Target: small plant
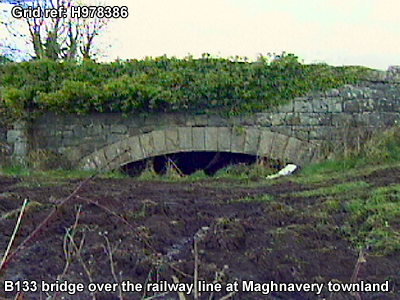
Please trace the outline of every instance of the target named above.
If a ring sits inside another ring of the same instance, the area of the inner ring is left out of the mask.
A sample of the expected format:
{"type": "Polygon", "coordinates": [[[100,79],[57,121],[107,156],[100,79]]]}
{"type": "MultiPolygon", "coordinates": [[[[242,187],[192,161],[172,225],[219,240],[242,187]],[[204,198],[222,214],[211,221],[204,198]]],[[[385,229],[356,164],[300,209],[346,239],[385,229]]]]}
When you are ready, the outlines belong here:
{"type": "Polygon", "coordinates": [[[143,170],[138,178],[138,180],[144,181],[148,181],[155,180],[159,179],[159,176],[155,171],[154,169],[149,163],[146,168],[143,170]]]}
{"type": "Polygon", "coordinates": [[[245,179],[256,180],[265,178],[265,176],[269,175],[275,172],[275,171],[271,164],[266,163],[262,160],[258,160],[258,162],[254,164],[247,164],[243,163],[235,164],[230,165],[225,168],[221,169],[215,174],[215,178],[228,178],[245,179]]]}
{"type": "Polygon", "coordinates": [[[293,195],[297,196],[302,197],[325,196],[332,195],[348,192],[346,193],[353,192],[357,192],[357,191],[365,189],[369,187],[369,184],[363,181],[358,181],[360,182],[353,182],[343,183],[327,187],[323,187],[318,189],[300,192],[299,192],[293,195]]]}
{"type": "Polygon", "coordinates": [[[28,167],[35,170],[45,171],[58,169],[71,170],[72,168],[72,164],[65,157],[58,153],[49,150],[37,149],[39,150],[30,151],[28,155],[28,167]]]}
{"type": "Polygon", "coordinates": [[[238,199],[234,199],[228,202],[231,203],[264,203],[262,202],[270,203],[274,201],[274,197],[268,194],[260,194],[262,195],[253,196],[249,196],[242,198],[238,199]]]}
{"type": "Polygon", "coordinates": [[[400,249],[400,236],[398,233],[398,220],[400,217],[400,185],[395,184],[387,187],[381,187],[373,190],[370,196],[366,198],[362,198],[350,199],[345,206],[346,211],[351,213],[349,224],[353,230],[357,230],[356,234],[357,238],[356,242],[360,243],[361,245],[365,244],[377,251],[392,252],[400,249]]]}

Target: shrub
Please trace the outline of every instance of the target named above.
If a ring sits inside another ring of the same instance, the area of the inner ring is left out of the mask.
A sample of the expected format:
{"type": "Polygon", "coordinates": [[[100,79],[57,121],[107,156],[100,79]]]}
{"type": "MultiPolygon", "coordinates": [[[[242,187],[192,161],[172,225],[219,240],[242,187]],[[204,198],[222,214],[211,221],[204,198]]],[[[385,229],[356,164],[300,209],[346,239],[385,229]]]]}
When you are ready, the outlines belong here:
{"type": "Polygon", "coordinates": [[[188,57],[184,59],[161,57],[102,64],[91,61],[85,61],[79,64],[71,62],[56,62],[45,60],[17,63],[0,64],[1,104],[0,108],[10,116],[16,118],[29,118],[38,113],[49,110],[68,113],[110,112],[127,113],[161,111],[182,111],[205,112],[216,110],[232,114],[258,111],[281,104],[290,99],[303,95],[312,90],[325,90],[346,83],[354,83],[361,79],[368,70],[361,67],[334,67],[322,64],[304,65],[300,63],[295,55],[282,53],[269,62],[264,57],[255,62],[242,61],[238,59],[214,58],[207,54],[198,60],[188,57]]]}

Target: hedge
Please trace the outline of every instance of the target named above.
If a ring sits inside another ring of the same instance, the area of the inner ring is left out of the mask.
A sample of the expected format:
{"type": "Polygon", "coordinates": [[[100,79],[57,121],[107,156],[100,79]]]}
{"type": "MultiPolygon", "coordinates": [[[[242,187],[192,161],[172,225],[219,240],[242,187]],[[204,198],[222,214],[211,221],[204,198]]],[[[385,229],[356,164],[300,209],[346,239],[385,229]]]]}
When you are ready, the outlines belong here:
{"type": "Polygon", "coordinates": [[[45,111],[52,111],[60,113],[121,112],[125,114],[136,113],[183,111],[202,112],[219,111],[231,114],[246,112],[255,112],[279,105],[292,98],[303,95],[313,90],[322,91],[342,85],[357,83],[368,72],[368,68],[347,66],[335,67],[324,64],[307,65],[300,63],[295,55],[283,53],[270,61],[261,55],[255,63],[236,59],[216,58],[206,55],[199,59],[188,57],[183,59],[163,57],[107,63],[97,63],[93,61],[76,62],[58,62],[43,60],[17,63],[13,62],[0,65],[0,92],[1,100],[0,107],[2,114],[10,118],[29,118],[45,111]]]}

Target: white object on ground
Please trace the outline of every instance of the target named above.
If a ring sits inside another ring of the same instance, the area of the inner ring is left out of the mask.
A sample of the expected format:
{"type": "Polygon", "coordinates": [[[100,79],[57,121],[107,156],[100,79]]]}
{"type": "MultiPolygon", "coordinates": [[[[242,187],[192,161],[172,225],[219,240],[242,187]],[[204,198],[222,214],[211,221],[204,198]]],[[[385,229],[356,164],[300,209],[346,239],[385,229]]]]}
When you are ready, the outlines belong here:
{"type": "Polygon", "coordinates": [[[297,165],[293,164],[288,164],[276,174],[270,175],[265,178],[268,179],[272,179],[277,178],[282,176],[286,176],[292,174],[298,167],[297,165]]]}

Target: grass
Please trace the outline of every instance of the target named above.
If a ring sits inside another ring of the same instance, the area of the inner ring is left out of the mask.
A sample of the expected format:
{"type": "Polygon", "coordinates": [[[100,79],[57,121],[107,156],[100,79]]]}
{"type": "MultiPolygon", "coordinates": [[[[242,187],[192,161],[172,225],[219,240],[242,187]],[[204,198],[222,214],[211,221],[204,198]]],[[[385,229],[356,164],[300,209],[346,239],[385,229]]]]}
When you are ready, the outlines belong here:
{"type": "Polygon", "coordinates": [[[400,168],[400,127],[393,127],[383,133],[378,134],[366,141],[361,149],[346,154],[340,153],[336,156],[341,158],[334,160],[329,160],[307,166],[303,168],[298,176],[293,177],[289,179],[299,184],[324,184],[325,186],[301,192],[293,193],[285,196],[318,197],[318,201],[310,213],[315,217],[318,215],[322,217],[321,221],[332,226],[338,226],[338,231],[353,244],[354,248],[368,249],[374,254],[389,254],[400,250],[400,184],[394,184],[387,186],[375,186],[359,179],[370,175],[377,171],[388,170],[395,168],[400,168]],[[339,216],[340,222],[335,225],[330,223],[333,215],[339,216]]]}
{"type": "MultiPolygon", "coordinates": [[[[38,180],[49,180],[58,181],[74,179],[85,179],[94,175],[98,172],[94,170],[66,170],[62,169],[52,170],[47,170],[47,171],[31,169],[16,165],[16,166],[5,167],[0,170],[0,174],[7,176],[27,178],[34,178],[38,180]]],[[[125,178],[130,177],[122,172],[116,171],[105,171],[99,173],[97,177],[104,178],[125,178]]]]}
{"type": "MultiPolygon", "coordinates": [[[[336,185],[331,187],[316,189],[299,193],[286,194],[281,196],[292,197],[300,196],[307,197],[315,196],[319,198],[307,209],[301,209],[301,213],[320,223],[314,226],[325,227],[330,230],[336,228],[339,234],[350,242],[356,248],[369,249],[371,254],[382,255],[393,253],[400,250],[400,184],[393,184],[389,186],[379,187],[374,187],[362,181],[356,181],[336,185]]],[[[278,211],[276,204],[281,202],[278,200],[271,204],[271,209],[278,211]]],[[[299,224],[294,224],[292,229],[299,232],[301,229],[299,224]]],[[[299,213],[294,206],[294,214],[299,213]]]]}
{"type": "Polygon", "coordinates": [[[274,202],[274,198],[272,195],[266,194],[259,194],[261,195],[253,196],[249,196],[237,199],[232,199],[229,203],[270,203],[274,202]]]}
{"type": "Polygon", "coordinates": [[[373,189],[368,197],[351,199],[345,202],[343,206],[346,212],[350,213],[350,217],[348,221],[348,229],[350,234],[355,237],[354,243],[364,243],[373,248],[385,252],[392,252],[400,249],[400,184],[394,184],[386,187],[380,187],[373,189]]]}
{"type": "Polygon", "coordinates": [[[290,195],[293,195],[291,196],[305,197],[322,196],[326,196],[344,193],[352,193],[365,189],[369,187],[369,184],[363,181],[357,181],[353,182],[350,182],[342,183],[331,186],[318,188],[314,190],[311,190],[299,192],[290,195]]]}

